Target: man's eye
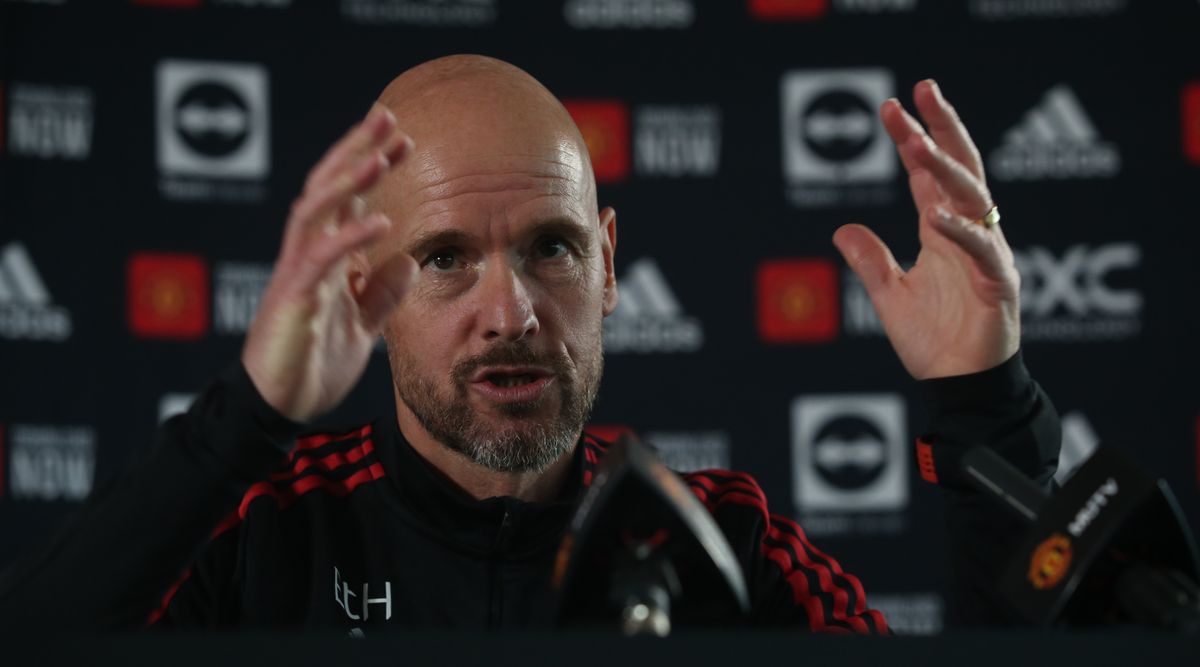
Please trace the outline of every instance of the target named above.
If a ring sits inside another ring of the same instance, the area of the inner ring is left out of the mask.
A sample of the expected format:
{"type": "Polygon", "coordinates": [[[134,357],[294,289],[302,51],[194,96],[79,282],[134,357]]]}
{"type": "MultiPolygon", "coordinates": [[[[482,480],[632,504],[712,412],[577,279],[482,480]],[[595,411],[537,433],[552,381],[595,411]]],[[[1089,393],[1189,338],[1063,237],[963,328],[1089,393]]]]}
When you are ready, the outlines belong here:
{"type": "Polygon", "coordinates": [[[426,261],[426,264],[432,264],[436,270],[447,271],[454,269],[457,263],[457,258],[454,252],[449,250],[442,250],[431,254],[426,261]]]}
{"type": "Polygon", "coordinates": [[[538,256],[544,259],[551,259],[559,257],[566,253],[568,249],[566,242],[559,238],[552,237],[539,240],[535,249],[538,256]]]}

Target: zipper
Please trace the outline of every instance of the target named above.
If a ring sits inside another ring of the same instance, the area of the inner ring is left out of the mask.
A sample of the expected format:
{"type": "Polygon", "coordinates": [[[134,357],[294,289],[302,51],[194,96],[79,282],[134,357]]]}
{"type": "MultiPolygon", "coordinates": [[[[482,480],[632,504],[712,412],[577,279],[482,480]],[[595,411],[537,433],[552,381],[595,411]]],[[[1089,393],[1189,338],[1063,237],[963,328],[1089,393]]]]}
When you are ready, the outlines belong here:
{"type": "Polygon", "coordinates": [[[511,507],[506,503],[505,510],[492,551],[489,568],[491,585],[489,609],[487,627],[492,628],[501,626],[503,622],[504,591],[501,573],[504,557],[507,552],[514,526],[511,507]]]}

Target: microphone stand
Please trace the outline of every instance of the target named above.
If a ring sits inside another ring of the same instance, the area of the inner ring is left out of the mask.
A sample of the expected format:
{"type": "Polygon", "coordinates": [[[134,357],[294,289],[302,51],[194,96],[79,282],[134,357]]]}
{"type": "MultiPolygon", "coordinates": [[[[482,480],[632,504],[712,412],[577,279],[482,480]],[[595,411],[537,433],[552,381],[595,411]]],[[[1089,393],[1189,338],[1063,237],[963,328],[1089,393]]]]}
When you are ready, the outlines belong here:
{"type": "Polygon", "coordinates": [[[1049,495],[990,449],[975,446],[963,454],[958,467],[966,483],[1028,524],[1030,528],[1000,581],[1000,592],[1022,617],[1040,625],[1092,626],[1128,623],[1191,635],[1200,634],[1200,564],[1194,539],[1166,482],[1153,479],[1117,450],[1101,447],[1054,496],[1049,495]]]}

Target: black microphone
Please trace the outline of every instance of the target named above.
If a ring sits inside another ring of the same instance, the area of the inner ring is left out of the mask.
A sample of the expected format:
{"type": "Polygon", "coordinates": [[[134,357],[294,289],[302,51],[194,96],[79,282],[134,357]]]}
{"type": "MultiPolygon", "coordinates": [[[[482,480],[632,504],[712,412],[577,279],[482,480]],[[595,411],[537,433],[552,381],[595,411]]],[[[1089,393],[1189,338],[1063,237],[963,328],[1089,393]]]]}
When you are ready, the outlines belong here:
{"type": "Polygon", "coordinates": [[[1200,633],[1200,564],[1194,539],[1166,482],[1152,478],[1117,449],[1099,448],[1055,495],[1049,494],[990,449],[976,446],[962,455],[958,465],[963,481],[1030,525],[998,584],[1001,597],[1008,601],[1019,615],[1040,626],[1096,626],[1130,623],[1190,634],[1200,633]]]}

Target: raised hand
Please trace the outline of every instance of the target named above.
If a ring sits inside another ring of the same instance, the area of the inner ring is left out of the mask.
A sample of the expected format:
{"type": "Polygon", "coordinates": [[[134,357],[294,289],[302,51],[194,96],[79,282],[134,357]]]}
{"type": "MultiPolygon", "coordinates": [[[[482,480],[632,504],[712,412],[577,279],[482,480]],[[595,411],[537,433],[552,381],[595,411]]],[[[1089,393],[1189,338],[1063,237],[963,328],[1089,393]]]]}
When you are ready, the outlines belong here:
{"type": "Polygon", "coordinates": [[[337,406],[359,380],[386,318],[402,298],[417,273],[416,262],[406,255],[399,255],[371,271],[369,279],[351,268],[349,256],[386,233],[392,223],[383,213],[364,213],[359,196],[411,150],[411,140],[396,128],[396,119],[386,108],[376,105],[361,123],[335,144],[310,172],[303,192],[293,203],[279,256],[243,348],[242,361],[258,391],[277,411],[296,422],[305,422],[337,406]]]}
{"type": "Polygon", "coordinates": [[[1019,345],[1019,278],[1010,249],[999,226],[978,223],[993,207],[980,155],[960,119],[931,79],[916,84],[913,101],[929,132],[893,98],[880,107],[881,119],[908,173],[911,192],[919,214],[918,231],[921,248],[915,265],[906,272],[900,268],[886,245],[864,225],[845,225],[834,232],[834,243],[865,286],[893,346],[906,369],[917,379],[967,374],[993,368],[1015,353],[1019,345]]]}

